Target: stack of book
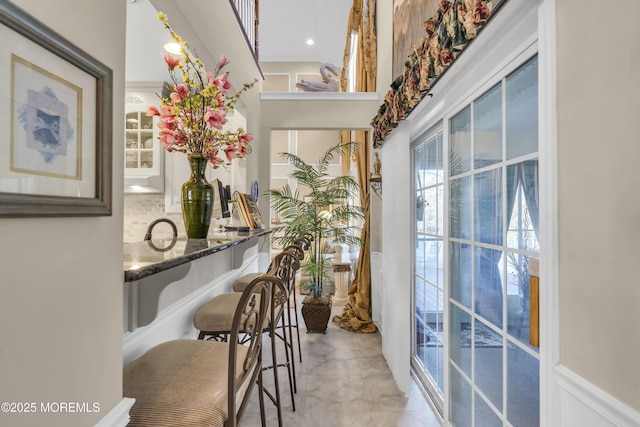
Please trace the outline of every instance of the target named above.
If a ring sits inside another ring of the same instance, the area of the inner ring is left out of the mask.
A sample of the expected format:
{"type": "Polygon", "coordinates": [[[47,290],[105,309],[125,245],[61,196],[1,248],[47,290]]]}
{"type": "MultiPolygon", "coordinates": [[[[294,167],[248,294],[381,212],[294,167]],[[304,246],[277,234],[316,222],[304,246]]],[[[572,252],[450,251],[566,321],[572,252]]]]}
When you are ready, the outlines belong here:
{"type": "Polygon", "coordinates": [[[242,225],[251,229],[265,229],[265,225],[258,209],[257,203],[253,196],[248,194],[242,193],[236,191],[233,198],[234,204],[239,217],[242,223],[242,225]]]}

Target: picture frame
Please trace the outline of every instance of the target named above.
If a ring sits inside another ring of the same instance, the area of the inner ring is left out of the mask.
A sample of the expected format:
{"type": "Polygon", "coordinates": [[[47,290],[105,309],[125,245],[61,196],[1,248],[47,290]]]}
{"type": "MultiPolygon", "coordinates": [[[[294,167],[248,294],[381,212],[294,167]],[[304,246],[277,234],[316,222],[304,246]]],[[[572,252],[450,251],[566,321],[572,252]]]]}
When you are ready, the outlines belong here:
{"type": "Polygon", "coordinates": [[[0,217],[97,216],[110,216],[112,212],[112,189],[113,73],[110,68],[80,49],[47,26],[7,0],[0,0],[0,39],[11,42],[0,46],[0,105],[0,217]]]}

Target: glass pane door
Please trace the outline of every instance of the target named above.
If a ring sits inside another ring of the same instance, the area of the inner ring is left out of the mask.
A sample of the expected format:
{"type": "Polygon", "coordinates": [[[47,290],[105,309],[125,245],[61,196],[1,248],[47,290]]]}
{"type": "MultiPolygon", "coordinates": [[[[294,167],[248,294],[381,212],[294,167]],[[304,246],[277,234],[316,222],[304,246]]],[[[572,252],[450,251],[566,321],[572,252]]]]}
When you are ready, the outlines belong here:
{"type": "Polygon", "coordinates": [[[415,227],[414,232],[414,242],[415,266],[413,295],[414,317],[413,327],[414,333],[412,359],[413,370],[442,412],[444,383],[444,330],[443,326],[444,282],[443,276],[444,266],[443,240],[444,234],[444,205],[443,196],[444,192],[443,167],[443,133],[439,132],[414,148],[415,227]]]}
{"type": "Polygon", "coordinates": [[[538,230],[538,109],[537,58],[533,58],[476,99],[449,120],[449,172],[447,181],[449,194],[449,323],[448,340],[444,340],[449,347],[449,417],[457,427],[511,426],[516,427],[539,426],[539,349],[530,344],[529,329],[529,260],[539,257],[538,230]]]}

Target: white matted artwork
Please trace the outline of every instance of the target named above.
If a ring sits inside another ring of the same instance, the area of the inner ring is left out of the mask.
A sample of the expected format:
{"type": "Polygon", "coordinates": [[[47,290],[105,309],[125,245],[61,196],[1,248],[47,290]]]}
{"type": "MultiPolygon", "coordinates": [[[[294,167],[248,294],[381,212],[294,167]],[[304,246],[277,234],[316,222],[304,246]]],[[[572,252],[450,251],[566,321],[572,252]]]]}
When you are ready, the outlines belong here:
{"type": "MultiPolygon", "coordinates": [[[[82,88],[12,53],[11,57],[12,73],[12,95],[11,146],[10,171],[21,173],[82,181],[83,176],[82,147],[82,88]]],[[[58,195],[74,196],[65,192],[64,183],[56,192],[55,187],[48,189],[58,195]]],[[[46,195],[47,187],[33,190],[46,195]]],[[[88,179],[87,186],[93,186],[93,179],[88,179]]]]}

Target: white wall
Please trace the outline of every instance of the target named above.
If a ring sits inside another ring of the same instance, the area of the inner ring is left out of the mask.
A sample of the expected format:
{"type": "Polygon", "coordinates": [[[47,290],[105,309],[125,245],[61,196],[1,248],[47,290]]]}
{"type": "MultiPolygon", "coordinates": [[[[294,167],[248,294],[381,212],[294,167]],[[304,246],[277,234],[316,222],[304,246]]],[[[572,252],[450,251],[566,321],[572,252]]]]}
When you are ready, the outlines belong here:
{"type": "MultiPolygon", "coordinates": [[[[321,80],[320,73],[320,67],[322,64],[318,62],[262,62],[261,67],[266,79],[269,79],[269,75],[289,75],[289,86],[288,90],[293,92],[300,91],[295,85],[299,80],[299,75],[317,75],[317,80],[321,80]]],[[[341,64],[335,64],[339,70],[343,64],[341,64]]]]}
{"type": "Polygon", "coordinates": [[[113,215],[109,217],[18,219],[0,219],[1,252],[0,265],[0,324],[2,328],[0,355],[1,402],[97,402],[101,408],[99,413],[15,414],[0,413],[0,425],[23,426],[91,426],[121,400],[122,364],[122,224],[124,75],[125,2],[62,0],[47,3],[40,0],[14,0],[18,5],[112,69],[114,73],[113,102],[113,215]]]}
{"type": "Polygon", "coordinates": [[[400,389],[404,392],[409,392],[409,375],[410,345],[412,262],[409,255],[411,244],[411,210],[403,208],[411,205],[410,191],[401,189],[408,189],[412,187],[410,159],[411,155],[408,128],[402,125],[393,131],[381,149],[382,157],[383,194],[382,211],[382,264],[381,315],[382,346],[383,354],[400,389]]]}
{"type": "Polygon", "coordinates": [[[376,6],[377,55],[377,62],[376,87],[381,103],[383,102],[386,95],[390,88],[390,85],[395,78],[392,74],[393,40],[393,0],[378,0],[376,6]]]}
{"type": "MultiPolygon", "coordinates": [[[[258,181],[263,189],[268,187],[268,180],[264,180],[260,173],[264,169],[268,169],[270,165],[270,146],[265,138],[260,135],[260,124],[261,116],[259,108],[248,108],[242,113],[246,114],[246,129],[254,138],[251,144],[252,150],[250,154],[244,159],[239,159],[239,163],[245,166],[244,171],[241,166],[234,170],[234,184],[235,188],[246,193],[251,193],[251,188],[254,181],[258,181]],[[244,178],[244,187],[241,179],[244,178]]],[[[243,102],[247,105],[256,106],[261,102],[259,100],[261,88],[261,81],[250,90],[242,95],[243,102]]],[[[261,211],[266,212],[261,206],[261,211]]]]}

